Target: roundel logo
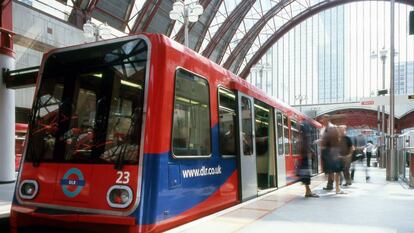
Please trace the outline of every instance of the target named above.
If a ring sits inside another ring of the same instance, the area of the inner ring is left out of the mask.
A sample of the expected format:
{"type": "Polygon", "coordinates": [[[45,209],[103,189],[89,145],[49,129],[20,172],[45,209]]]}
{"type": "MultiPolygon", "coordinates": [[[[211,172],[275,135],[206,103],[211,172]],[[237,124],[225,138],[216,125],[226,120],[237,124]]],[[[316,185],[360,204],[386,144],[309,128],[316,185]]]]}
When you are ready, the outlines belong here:
{"type": "Polygon", "coordinates": [[[67,197],[72,198],[76,197],[82,190],[85,185],[85,181],[82,172],[77,168],[71,168],[64,174],[63,178],[60,183],[62,188],[63,192],[67,197]]]}

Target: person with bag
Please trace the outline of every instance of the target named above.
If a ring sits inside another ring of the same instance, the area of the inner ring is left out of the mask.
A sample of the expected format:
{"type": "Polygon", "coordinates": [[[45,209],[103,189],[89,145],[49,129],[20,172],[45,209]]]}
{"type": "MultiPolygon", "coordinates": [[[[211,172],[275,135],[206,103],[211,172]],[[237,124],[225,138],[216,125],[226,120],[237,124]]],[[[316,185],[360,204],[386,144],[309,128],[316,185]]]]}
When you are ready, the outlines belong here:
{"type": "Polygon", "coordinates": [[[311,146],[311,128],[306,121],[301,124],[300,129],[300,152],[301,156],[300,163],[297,168],[297,175],[300,179],[300,180],[305,186],[305,197],[311,197],[318,198],[319,196],[311,191],[310,186],[311,182],[312,168],[311,164],[313,152],[311,146]]]}
{"type": "Polygon", "coordinates": [[[329,148],[325,147],[327,139],[328,132],[330,128],[335,128],[336,126],[331,123],[330,120],[331,116],[327,114],[324,114],[319,122],[324,126],[320,129],[320,139],[316,140],[315,143],[316,143],[320,146],[321,150],[321,155],[323,172],[327,175],[328,179],[327,184],[323,189],[328,191],[333,190],[334,176],[334,175],[330,170],[328,163],[329,152],[329,148]]]}
{"type": "Polygon", "coordinates": [[[340,152],[342,161],[344,165],[343,168],[343,173],[345,181],[345,182],[344,186],[348,186],[352,184],[352,181],[350,171],[350,167],[352,162],[352,158],[354,149],[351,138],[346,135],[346,125],[341,125],[337,128],[339,128],[340,138],[340,152]]]}
{"type": "Polygon", "coordinates": [[[341,158],[340,148],[339,131],[337,127],[333,127],[328,130],[327,135],[325,141],[325,147],[328,151],[328,155],[327,159],[328,169],[330,172],[334,174],[335,188],[336,194],[347,194],[341,190],[340,187],[340,174],[344,169],[344,164],[342,159],[341,158]]]}

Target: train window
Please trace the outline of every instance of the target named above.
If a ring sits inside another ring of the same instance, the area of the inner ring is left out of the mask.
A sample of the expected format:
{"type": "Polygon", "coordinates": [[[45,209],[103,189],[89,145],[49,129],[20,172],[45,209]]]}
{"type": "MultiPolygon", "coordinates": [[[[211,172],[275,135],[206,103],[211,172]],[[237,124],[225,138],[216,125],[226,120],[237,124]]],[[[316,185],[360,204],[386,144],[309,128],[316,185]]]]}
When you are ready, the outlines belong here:
{"type": "Polygon", "coordinates": [[[283,115],[283,117],[284,127],[283,125],[284,132],[283,136],[284,148],[285,155],[289,155],[290,153],[290,137],[288,124],[288,120],[287,116],[283,115]]]}
{"type": "Polygon", "coordinates": [[[219,129],[220,153],[223,155],[229,156],[227,155],[233,156],[237,154],[236,143],[236,135],[237,137],[236,128],[237,121],[236,114],[236,109],[237,105],[236,98],[234,92],[221,88],[219,88],[219,129]]]}
{"type": "Polygon", "coordinates": [[[211,153],[211,139],[209,93],[209,87],[207,81],[191,73],[181,69],[176,72],[175,88],[174,109],[172,136],[172,144],[173,154],[176,156],[209,156],[211,153]]]}
{"type": "Polygon", "coordinates": [[[292,153],[293,155],[297,155],[299,151],[298,149],[299,145],[299,132],[298,125],[296,121],[292,120],[291,123],[291,130],[292,148],[292,153]]]}
{"type": "Polygon", "coordinates": [[[272,111],[269,106],[261,102],[257,101],[255,101],[255,120],[256,152],[257,156],[268,155],[269,146],[270,132],[272,125],[272,111]]]}
{"type": "Polygon", "coordinates": [[[243,143],[242,141],[243,149],[243,155],[248,156],[252,155],[253,153],[253,127],[252,123],[253,107],[251,100],[243,96],[241,98],[241,111],[242,127],[243,143]]]}
{"type": "Polygon", "coordinates": [[[277,137],[278,151],[278,155],[284,155],[284,146],[283,129],[283,118],[281,113],[279,112],[277,112],[277,137]]]}
{"type": "Polygon", "coordinates": [[[98,47],[89,47],[80,50],[57,52],[46,61],[42,78],[34,108],[34,114],[31,125],[27,159],[34,162],[49,161],[57,161],[71,163],[113,163],[119,165],[137,163],[141,133],[147,60],[147,46],[144,40],[132,39],[104,45],[98,47]]]}

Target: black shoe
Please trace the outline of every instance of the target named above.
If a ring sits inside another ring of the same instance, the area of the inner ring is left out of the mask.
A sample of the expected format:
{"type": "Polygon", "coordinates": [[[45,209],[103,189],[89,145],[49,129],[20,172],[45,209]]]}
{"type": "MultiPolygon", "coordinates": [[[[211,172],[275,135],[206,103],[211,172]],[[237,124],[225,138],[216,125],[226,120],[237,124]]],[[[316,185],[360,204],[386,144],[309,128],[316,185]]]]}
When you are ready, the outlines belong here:
{"type": "Polygon", "coordinates": [[[366,180],[369,180],[371,178],[368,176],[366,176],[366,180]]]}
{"type": "Polygon", "coordinates": [[[327,191],[333,190],[333,187],[324,187],[323,190],[329,190],[327,191]]]}

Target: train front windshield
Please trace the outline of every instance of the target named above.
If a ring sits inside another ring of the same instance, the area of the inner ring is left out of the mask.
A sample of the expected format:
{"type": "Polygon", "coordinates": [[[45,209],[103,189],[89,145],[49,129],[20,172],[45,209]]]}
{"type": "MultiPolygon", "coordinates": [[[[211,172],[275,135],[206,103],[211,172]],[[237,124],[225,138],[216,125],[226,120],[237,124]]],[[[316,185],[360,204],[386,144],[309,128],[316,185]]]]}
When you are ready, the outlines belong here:
{"type": "Polygon", "coordinates": [[[30,138],[28,146],[26,160],[34,163],[51,162],[78,163],[95,163],[136,164],[138,160],[141,138],[141,133],[144,102],[144,95],[148,54],[148,48],[146,42],[140,38],[74,50],[52,53],[45,62],[39,90],[35,100],[30,129],[30,138]]]}

